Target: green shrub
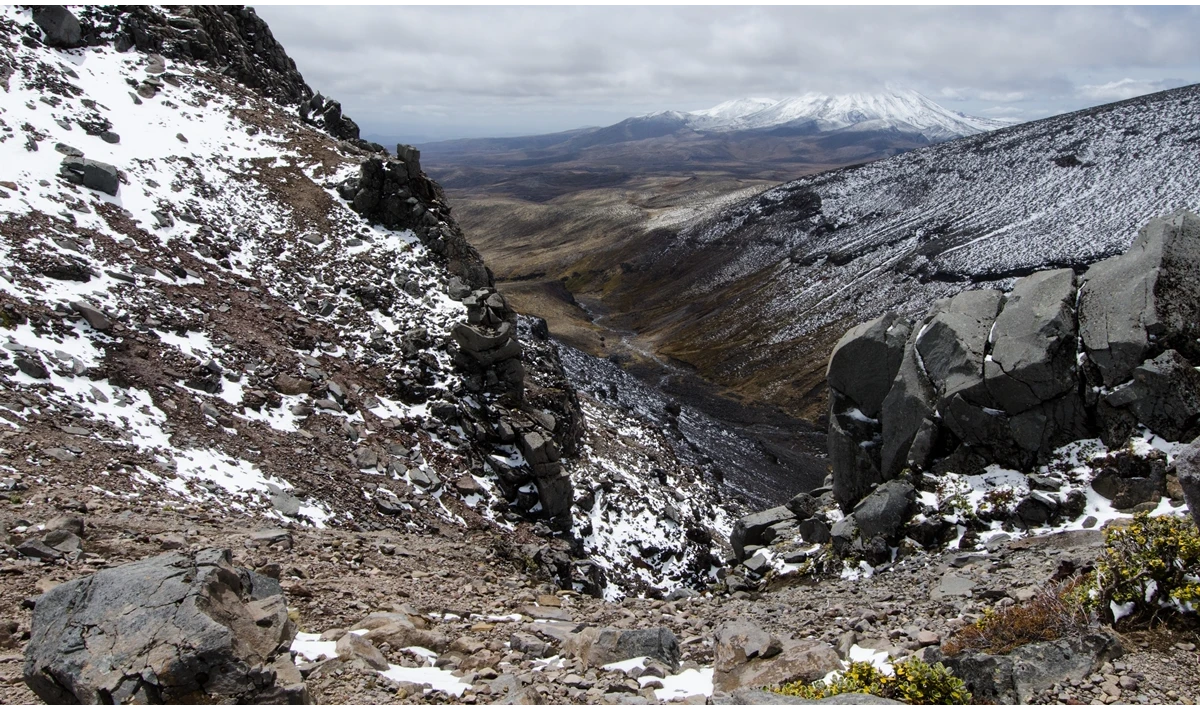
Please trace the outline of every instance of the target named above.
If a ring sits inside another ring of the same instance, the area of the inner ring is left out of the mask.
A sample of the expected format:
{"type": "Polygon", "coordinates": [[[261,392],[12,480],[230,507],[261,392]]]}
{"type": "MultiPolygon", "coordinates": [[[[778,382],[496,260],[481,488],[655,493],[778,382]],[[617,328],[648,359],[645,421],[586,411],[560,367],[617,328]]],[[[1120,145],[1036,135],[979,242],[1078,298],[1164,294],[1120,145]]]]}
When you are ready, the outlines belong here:
{"type": "Polygon", "coordinates": [[[995,654],[1005,654],[1023,645],[1035,642],[1053,640],[1086,632],[1090,622],[1088,610],[1078,597],[1078,580],[1060,585],[1052,585],[1042,590],[1027,603],[994,610],[988,608],[979,620],[955,633],[943,647],[943,653],[952,656],[964,650],[975,650],[995,654]]]}
{"type": "Polygon", "coordinates": [[[916,657],[894,664],[894,674],[887,675],[868,662],[853,662],[845,672],[836,675],[829,684],[819,680],[810,684],[792,683],[769,689],[777,693],[811,699],[816,699],[851,693],[873,695],[902,701],[911,705],[964,705],[971,702],[971,695],[962,680],[957,678],[942,664],[928,664],[916,657]]]}
{"type": "Polygon", "coordinates": [[[1097,564],[1093,580],[1083,586],[1080,598],[1106,621],[1116,621],[1109,604],[1133,604],[1133,615],[1153,619],[1162,610],[1175,610],[1177,603],[1200,603],[1200,531],[1190,518],[1170,516],[1150,517],[1144,514],[1135,517],[1128,526],[1105,529],[1106,551],[1097,564]]]}

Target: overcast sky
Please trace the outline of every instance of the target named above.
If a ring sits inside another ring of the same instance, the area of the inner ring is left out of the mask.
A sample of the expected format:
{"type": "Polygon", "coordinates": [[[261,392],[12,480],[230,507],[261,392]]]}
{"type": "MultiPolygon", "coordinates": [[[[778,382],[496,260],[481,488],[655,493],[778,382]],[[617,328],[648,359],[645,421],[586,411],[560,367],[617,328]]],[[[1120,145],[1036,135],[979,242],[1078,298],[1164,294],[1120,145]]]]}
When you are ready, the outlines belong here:
{"type": "Polygon", "coordinates": [[[1197,8],[1045,7],[892,7],[270,7],[256,7],[314,89],[337,99],[366,135],[418,142],[465,137],[537,134],[616,122],[626,117],[664,109],[697,110],[737,97],[781,98],[811,91],[834,93],[879,90],[886,82],[911,87],[953,109],[976,115],[1027,120],[1200,81],[1200,12],[1197,8]]]}

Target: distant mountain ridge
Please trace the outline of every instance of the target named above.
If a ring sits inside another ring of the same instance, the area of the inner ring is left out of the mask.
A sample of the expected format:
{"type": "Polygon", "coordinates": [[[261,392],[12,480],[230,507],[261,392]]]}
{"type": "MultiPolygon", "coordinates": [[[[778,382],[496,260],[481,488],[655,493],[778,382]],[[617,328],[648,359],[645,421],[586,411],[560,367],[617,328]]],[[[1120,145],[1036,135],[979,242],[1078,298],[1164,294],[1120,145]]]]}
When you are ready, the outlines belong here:
{"type": "Polygon", "coordinates": [[[643,118],[674,118],[694,130],[708,132],[808,127],[814,132],[829,132],[841,130],[894,130],[921,134],[931,141],[940,141],[997,129],[1013,124],[1008,122],[966,115],[946,108],[916,91],[893,87],[877,93],[857,93],[828,95],[812,92],[800,96],[775,100],[763,98],[746,98],[727,101],[708,109],[683,113],[672,111],[653,113],[643,118]]]}

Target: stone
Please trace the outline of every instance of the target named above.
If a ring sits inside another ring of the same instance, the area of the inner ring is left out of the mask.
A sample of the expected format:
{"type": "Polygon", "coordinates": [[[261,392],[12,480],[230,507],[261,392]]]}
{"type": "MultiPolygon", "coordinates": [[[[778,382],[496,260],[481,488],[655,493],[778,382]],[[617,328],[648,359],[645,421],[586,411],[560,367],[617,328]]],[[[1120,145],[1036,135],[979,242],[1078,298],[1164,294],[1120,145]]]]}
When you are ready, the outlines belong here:
{"type": "Polygon", "coordinates": [[[36,601],[24,671],[24,682],[48,705],[114,702],[189,702],[233,700],[305,705],[310,701],[302,682],[277,677],[290,663],[289,646],[296,632],[278,583],[232,567],[230,552],[211,548],[190,555],[172,552],[97,573],[55,587],[36,601]]]}
{"type": "Polygon", "coordinates": [[[927,376],[943,405],[955,396],[962,396],[969,402],[979,403],[988,400],[984,384],[983,365],[987,342],[1003,297],[1002,292],[995,290],[970,290],[934,304],[932,316],[915,337],[914,344],[927,376]]]}
{"type": "Polygon", "coordinates": [[[807,493],[799,493],[789,500],[785,506],[792,512],[796,519],[802,521],[811,518],[821,509],[822,501],[807,493]]]}
{"type": "Polygon", "coordinates": [[[112,327],[112,323],[104,313],[85,302],[76,301],[70,303],[71,309],[83,316],[83,317],[93,329],[101,332],[110,330],[112,327]]]}
{"type": "Polygon", "coordinates": [[[534,658],[542,658],[550,654],[554,648],[551,645],[534,635],[523,632],[515,632],[510,639],[510,648],[515,651],[522,653],[534,658]]]}
{"type": "Polygon", "coordinates": [[[1166,456],[1156,451],[1144,456],[1125,450],[1120,450],[1090,461],[1092,465],[1099,468],[1091,483],[1092,489],[1106,499],[1110,500],[1114,509],[1128,510],[1138,505],[1150,502],[1157,503],[1166,492],[1166,475],[1167,471],[1166,456]]]}
{"type": "Polygon", "coordinates": [[[867,417],[876,418],[900,366],[906,340],[910,332],[910,322],[894,313],[890,313],[859,325],[848,331],[835,346],[828,364],[826,380],[830,387],[846,397],[867,417]]]}
{"type": "Polygon", "coordinates": [[[1074,392],[1078,385],[1076,358],[1076,331],[1074,309],[1076,296],[1075,275],[1069,268],[1039,272],[1018,280],[1009,294],[991,332],[994,344],[984,364],[985,380],[988,392],[1008,414],[1018,414],[1064,394],[1074,392]]]}
{"type": "Polygon", "coordinates": [[[744,688],[759,688],[794,681],[808,682],[821,678],[828,672],[841,668],[841,661],[836,651],[826,644],[812,640],[782,640],[748,621],[734,621],[722,624],[715,633],[714,692],[729,692],[744,688]]]}
{"type": "Polygon", "coordinates": [[[45,561],[54,560],[63,557],[60,552],[37,538],[26,540],[17,546],[17,552],[21,555],[45,561]]]}
{"type": "Polygon", "coordinates": [[[956,573],[949,572],[943,575],[931,592],[931,599],[935,601],[950,597],[970,597],[976,585],[974,581],[956,573]]]}
{"type": "Polygon", "coordinates": [[[389,665],[382,653],[366,638],[356,633],[348,632],[335,643],[335,651],[338,657],[343,660],[361,659],[369,666],[378,671],[388,670],[389,665]]]}
{"type": "Polygon", "coordinates": [[[1127,409],[1137,421],[1168,441],[1188,440],[1196,436],[1200,422],[1200,372],[1176,350],[1168,350],[1132,370],[1132,380],[1103,396],[1103,402],[1116,409],[1127,409]]]}
{"type": "Polygon", "coordinates": [[[590,627],[568,637],[563,644],[563,652],[570,657],[578,658],[589,667],[596,667],[643,656],[656,659],[674,670],[679,667],[680,657],[679,645],[675,636],[669,629],[663,627],[640,629],[622,629],[590,627]]]}
{"type": "MultiPolygon", "coordinates": [[[[928,459],[928,453],[917,453],[919,434],[924,434],[924,442],[931,447],[936,426],[931,421],[935,408],[934,390],[924,373],[913,342],[920,328],[911,336],[892,387],[884,401],[881,412],[882,438],[880,473],[876,478],[854,482],[847,478],[841,478],[840,484],[848,487],[841,492],[850,500],[842,505],[849,508],[869,492],[871,483],[885,481],[896,477],[907,465],[922,471],[928,459]],[[910,450],[915,456],[910,463],[910,450]]],[[[835,489],[839,483],[839,474],[836,465],[834,469],[835,489]]]]}
{"type": "Polygon", "coordinates": [[[889,539],[897,535],[900,529],[912,515],[915,507],[916,491],[912,485],[906,482],[893,480],[882,484],[856,506],[852,513],[861,535],[865,540],[878,536],[889,539]]]}
{"type": "MultiPolygon", "coordinates": [[[[800,697],[777,694],[759,689],[748,688],[737,690],[731,693],[715,693],[711,700],[711,705],[800,705],[807,702],[815,702],[800,697]]],[[[904,705],[899,701],[866,694],[841,694],[824,698],[819,701],[822,705],[904,705]]]]}
{"type": "Polygon", "coordinates": [[[33,21],[44,33],[45,43],[49,46],[57,48],[73,48],[82,45],[82,28],[78,19],[64,6],[36,6],[33,11],[33,21]]]}
{"type": "Polygon", "coordinates": [[[952,657],[943,658],[942,662],[964,681],[976,698],[986,698],[1000,705],[1021,705],[1046,688],[1073,679],[1083,679],[1096,671],[1102,663],[1119,657],[1122,653],[1120,643],[1112,632],[1106,630],[1077,637],[1028,644],[1017,648],[1005,655],[995,655],[976,652],[963,652],[952,657]]]}
{"type": "Polygon", "coordinates": [[[274,381],[274,386],[280,393],[288,395],[296,395],[310,392],[313,386],[312,381],[304,378],[298,378],[285,373],[278,374],[274,381]]]}
{"type": "Polygon", "coordinates": [[[761,540],[763,531],[772,524],[793,520],[795,516],[791,510],[786,507],[780,506],[769,509],[742,517],[735,522],[730,538],[730,543],[735,555],[740,562],[746,559],[745,546],[759,544],[761,540]]]}
{"type": "Polygon", "coordinates": [[[115,166],[89,159],[67,156],[62,162],[59,174],[66,180],[113,196],[117,195],[120,184],[120,178],[118,170],[115,166]]]}
{"type": "Polygon", "coordinates": [[[1177,349],[1190,359],[1197,359],[1200,334],[1200,289],[1194,285],[1200,278],[1200,216],[1184,211],[1179,211],[1168,216],[1154,219],[1143,227],[1126,253],[1093,264],[1083,276],[1078,307],[1080,341],[1088,363],[1097,370],[1100,383],[1111,389],[1130,379],[1134,370],[1146,359],[1167,348],[1177,349]]]}
{"type": "Polygon", "coordinates": [[[269,494],[272,508],[284,516],[293,518],[299,515],[301,507],[300,501],[288,491],[269,484],[269,494]]]}
{"type": "Polygon", "coordinates": [[[82,538],[86,536],[86,527],[84,518],[77,514],[68,513],[57,515],[45,523],[46,531],[51,532],[59,530],[64,530],[82,538]]]}
{"type": "Polygon", "coordinates": [[[1168,469],[1176,474],[1191,516],[1200,528],[1200,439],[1197,439],[1176,455],[1168,469]]]}

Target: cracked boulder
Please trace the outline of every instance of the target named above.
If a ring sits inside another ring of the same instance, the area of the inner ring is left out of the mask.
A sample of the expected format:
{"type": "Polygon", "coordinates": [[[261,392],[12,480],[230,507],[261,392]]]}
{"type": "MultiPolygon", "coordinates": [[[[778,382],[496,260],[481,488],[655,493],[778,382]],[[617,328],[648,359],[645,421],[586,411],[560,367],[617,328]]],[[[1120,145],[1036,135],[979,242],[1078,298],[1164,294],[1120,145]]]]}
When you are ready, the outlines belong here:
{"type": "Polygon", "coordinates": [[[1200,216],[1180,210],[1169,216],[1152,220],[1143,228],[1126,253],[1094,264],[1083,277],[1079,303],[1079,330],[1082,347],[1100,382],[1107,387],[1115,387],[1131,378],[1134,370],[1146,359],[1167,348],[1177,349],[1191,360],[1200,356],[1200,289],[1195,285],[1200,279],[1200,216]]]}
{"type": "Polygon", "coordinates": [[[277,582],[232,565],[229,551],[208,549],[191,554],[172,552],[97,573],[55,587],[36,600],[24,670],[24,682],[48,705],[102,705],[128,702],[209,704],[263,702],[291,705],[308,704],[309,696],[288,651],[297,628],[288,618],[285,600],[277,582]]]}
{"type": "Polygon", "coordinates": [[[113,165],[93,160],[68,155],[62,162],[59,174],[66,181],[87,187],[113,196],[117,195],[120,184],[120,177],[118,169],[113,165]]]}
{"type": "Polygon", "coordinates": [[[1078,385],[1076,363],[1076,330],[1073,306],[1076,294],[1074,272],[1068,268],[1035,273],[1018,281],[1009,295],[1004,308],[996,318],[991,334],[994,345],[984,363],[986,387],[1000,408],[1010,414],[1018,414],[1076,389],[1078,385]]]}
{"type": "Polygon", "coordinates": [[[1114,409],[1123,410],[1155,433],[1170,441],[1186,441],[1195,436],[1200,425],[1200,372],[1175,350],[1168,350],[1153,359],[1147,361],[1133,370],[1131,381],[1119,387],[1103,397],[1103,403],[1114,409]]]}

